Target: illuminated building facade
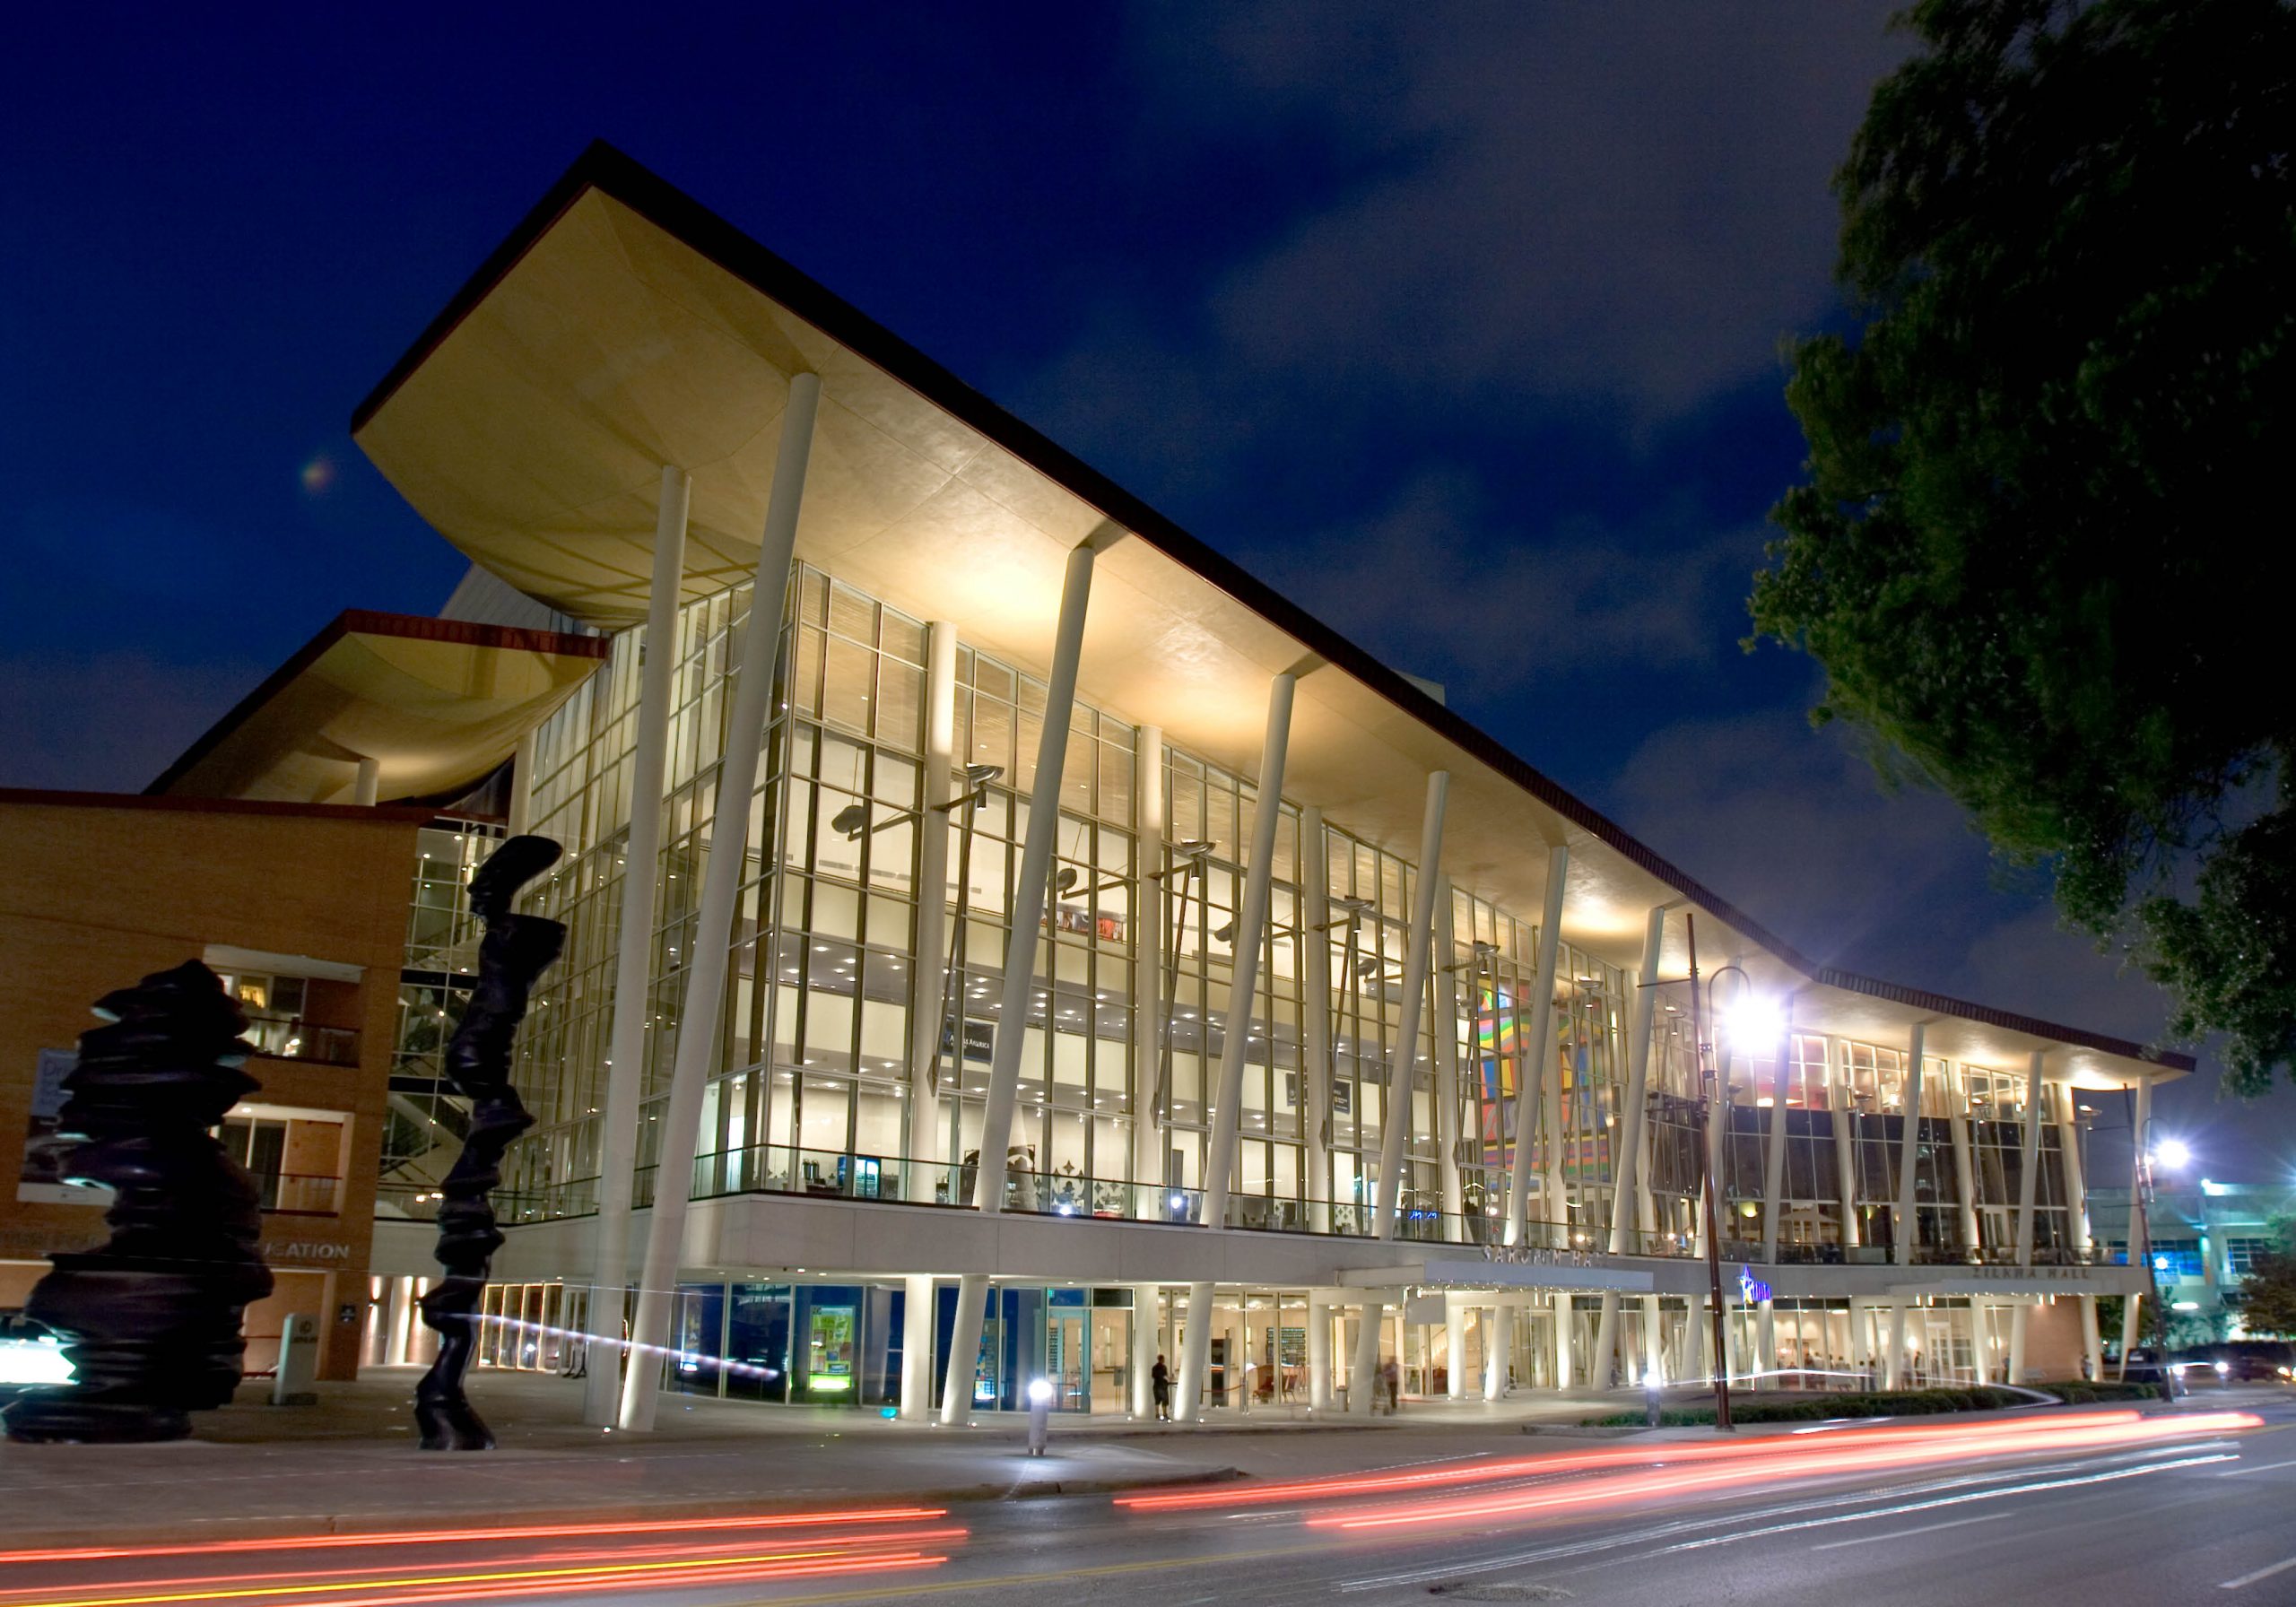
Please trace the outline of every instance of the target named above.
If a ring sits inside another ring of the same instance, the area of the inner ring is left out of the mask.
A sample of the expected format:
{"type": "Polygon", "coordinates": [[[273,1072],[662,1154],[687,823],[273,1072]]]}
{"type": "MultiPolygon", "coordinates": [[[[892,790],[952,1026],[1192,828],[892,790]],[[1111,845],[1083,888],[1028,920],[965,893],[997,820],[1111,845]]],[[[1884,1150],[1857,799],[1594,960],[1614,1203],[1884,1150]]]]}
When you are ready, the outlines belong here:
{"type": "MultiPolygon", "coordinates": [[[[573,629],[604,645],[598,672],[502,742],[499,815],[568,849],[534,907],[570,926],[521,1044],[520,1086],[540,1121],[511,1161],[489,1355],[496,1365],[580,1370],[594,1420],[649,1425],[660,1387],[776,1400],[883,1402],[953,1421],[1049,1377],[1064,1410],[1144,1412],[1152,1359],[1173,1360],[1181,1414],[1287,1402],[1369,1408],[1347,1381],[1395,1355],[1408,1390],[1457,1396],[1708,1371],[1702,1179],[1717,1177],[1734,1370],[1872,1371],[1888,1382],[2095,1369],[2094,1296],[2135,1286],[2092,1254],[2074,1090],[2149,1086],[2191,1065],[2106,1037],[1819,968],[1464,721],[653,176],[600,146],[571,169],[360,408],[355,438],[416,509],[478,566],[455,611],[500,628],[573,629]],[[643,1359],[624,1381],[600,1359],[628,1339],[643,1359]]],[[[377,1360],[425,1253],[413,1219],[378,1224],[377,1360]]],[[[401,1185],[385,1208],[419,1220],[422,1188],[401,1185]]]]}

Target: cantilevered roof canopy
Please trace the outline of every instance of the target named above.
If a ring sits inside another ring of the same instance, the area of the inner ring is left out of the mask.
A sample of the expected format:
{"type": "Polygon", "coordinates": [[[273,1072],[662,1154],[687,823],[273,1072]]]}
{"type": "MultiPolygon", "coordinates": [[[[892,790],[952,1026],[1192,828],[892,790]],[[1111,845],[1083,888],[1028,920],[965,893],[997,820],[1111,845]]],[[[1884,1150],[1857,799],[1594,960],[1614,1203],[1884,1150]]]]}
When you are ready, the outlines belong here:
{"type": "Polygon", "coordinates": [[[602,663],[609,648],[604,638],[528,630],[355,610],[344,612],[231,711],[146,789],[148,794],[297,803],[348,803],[362,758],[378,761],[379,802],[450,798],[479,782],[510,755],[521,737],[558,708],[602,663]]]}
{"type": "MultiPolygon", "coordinates": [[[[1564,935],[1615,964],[1636,961],[1647,910],[1674,901],[1696,909],[1705,965],[1736,958],[1814,1025],[1893,1042],[1928,1020],[1934,1052],[2006,1065],[2035,1047],[2072,1052],[2052,1074],[2106,1082],[2192,1065],[2120,1041],[1817,967],[1400,675],[1298,608],[683,194],[602,143],[578,160],[361,404],[352,423],[357,441],[422,516],[479,564],[576,620],[618,629],[644,617],[661,466],[675,464],[693,476],[684,597],[701,597],[751,577],[791,376],[809,370],[822,382],[815,440],[797,534],[797,555],[919,617],[952,621],[967,641],[1042,673],[1067,552],[1100,534],[1079,681],[1082,696],[1120,717],[1161,725],[1171,742],[1248,776],[1256,772],[1270,675],[1300,672],[1284,789],[1356,834],[1413,856],[1428,771],[1453,776],[1441,868],[1461,885],[1527,916],[1541,906],[1549,845],[1572,847],[1564,935]]],[[[1664,972],[1684,973],[1684,929],[1670,922],[1664,972]]]]}

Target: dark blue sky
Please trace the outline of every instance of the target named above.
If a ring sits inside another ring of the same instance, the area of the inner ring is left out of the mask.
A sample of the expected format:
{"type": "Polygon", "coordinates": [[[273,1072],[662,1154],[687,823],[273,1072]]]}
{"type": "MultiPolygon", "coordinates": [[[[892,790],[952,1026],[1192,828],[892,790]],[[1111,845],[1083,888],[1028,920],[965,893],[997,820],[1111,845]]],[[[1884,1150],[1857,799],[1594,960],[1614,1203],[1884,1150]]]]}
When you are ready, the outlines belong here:
{"type": "MultiPolygon", "coordinates": [[[[348,443],[349,411],[498,239],[591,137],[609,138],[1394,664],[1447,682],[1455,706],[1813,954],[1849,968],[2144,1039],[2160,1029],[2159,995],[2057,932],[2040,890],[2004,881],[1941,799],[1883,795],[1862,761],[1804,723],[1815,671],[1787,653],[1737,650],[1766,508],[1796,472],[1800,438],[1780,399],[1779,338],[1833,317],[1830,173],[1895,46],[1879,4],[1813,1],[1689,8],[1260,5],[603,8],[39,12],[13,24],[0,93],[0,523],[13,630],[0,651],[0,785],[135,789],[342,606],[435,612],[462,568],[348,443]]],[[[2283,1175],[2296,1160],[2296,1100],[2220,1107],[2210,1065],[2167,1106],[2218,1176],[2283,1175]]]]}

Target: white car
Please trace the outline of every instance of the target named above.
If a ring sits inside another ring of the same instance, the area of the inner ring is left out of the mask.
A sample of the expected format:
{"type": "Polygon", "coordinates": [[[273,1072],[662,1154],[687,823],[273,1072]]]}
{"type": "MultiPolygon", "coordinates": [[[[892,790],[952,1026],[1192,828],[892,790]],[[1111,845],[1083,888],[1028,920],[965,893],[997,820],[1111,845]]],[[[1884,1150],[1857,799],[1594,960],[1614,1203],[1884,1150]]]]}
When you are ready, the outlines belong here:
{"type": "Polygon", "coordinates": [[[11,1389],[35,1385],[69,1384],[74,1370],[55,1335],[37,1322],[13,1313],[0,1316],[0,1389],[11,1389]]]}

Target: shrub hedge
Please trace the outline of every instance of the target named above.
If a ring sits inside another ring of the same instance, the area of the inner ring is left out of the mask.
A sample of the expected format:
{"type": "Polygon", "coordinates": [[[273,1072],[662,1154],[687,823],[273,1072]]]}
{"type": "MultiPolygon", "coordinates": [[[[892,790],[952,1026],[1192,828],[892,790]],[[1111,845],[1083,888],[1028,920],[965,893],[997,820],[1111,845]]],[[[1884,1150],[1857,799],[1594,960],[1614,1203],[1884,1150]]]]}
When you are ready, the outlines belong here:
{"type": "MultiPolygon", "coordinates": [[[[1931,1414],[2002,1408],[2029,1403],[2029,1394],[1994,1386],[1812,1395],[1779,1394],[1732,1394],[1733,1422],[1750,1423],[1931,1414]]],[[[2048,1385],[2048,1389],[2071,1403],[2155,1398],[2160,1393],[2152,1385],[2080,1384],[2048,1385]]],[[[1717,1420],[1712,1406],[1664,1407],[1659,1420],[1663,1426],[1709,1425],[1717,1420]]],[[[1585,1426],[1627,1427],[1645,1425],[1647,1415],[1637,1411],[1583,1420],[1585,1426]]]]}

